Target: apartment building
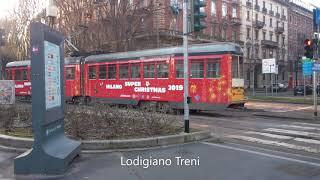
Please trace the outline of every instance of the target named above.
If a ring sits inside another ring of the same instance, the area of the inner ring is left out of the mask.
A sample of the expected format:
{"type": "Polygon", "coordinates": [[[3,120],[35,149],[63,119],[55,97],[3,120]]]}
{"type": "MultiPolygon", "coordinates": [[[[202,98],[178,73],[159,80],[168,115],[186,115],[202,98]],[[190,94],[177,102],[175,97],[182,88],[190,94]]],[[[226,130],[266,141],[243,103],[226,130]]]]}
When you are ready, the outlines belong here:
{"type": "Polygon", "coordinates": [[[288,52],[288,0],[242,0],[241,23],[241,34],[240,38],[244,43],[243,47],[245,55],[244,62],[244,74],[246,87],[262,88],[266,86],[270,86],[271,78],[276,82],[288,82],[288,60],[287,56],[288,52]],[[278,75],[262,74],[262,59],[266,59],[269,58],[275,58],[278,65],[278,75]]]}
{"type": "MultiPolygon", "coordinates": [[[[304,40],[308,38],[312,38],[313,30],[313,12],[310,10],[311,8],[303,4],[299,1],[290,2],[290,4],[288,11],[288,31],[289,35],[288,40],[288,60],[290,69],[289,80],[289,86],[292,87],[303,83],[302,67],[301,62],[301,58],[304,53],[304,40]]],[[[310,77],[306,78],[307,83],[311,83],[311,78],[310,77]]]]}

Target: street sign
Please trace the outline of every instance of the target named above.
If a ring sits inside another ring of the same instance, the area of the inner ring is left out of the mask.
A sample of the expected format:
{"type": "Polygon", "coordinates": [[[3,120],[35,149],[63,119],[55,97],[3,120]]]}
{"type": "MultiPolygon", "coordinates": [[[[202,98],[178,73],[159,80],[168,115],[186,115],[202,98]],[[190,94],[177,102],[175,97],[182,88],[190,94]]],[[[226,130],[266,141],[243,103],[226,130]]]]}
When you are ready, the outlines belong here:
{"type": "Polygon", "coordinates": [[[37,22],[32,22],[30,27],[31,63],[32,70],[31,74],[32,88],[32,125],[34,133],[34,143],[32,149],[31,149],[14,159],[14,170],[15,174],[59,174],[64,173],[71,162],[80,152],[80,142],[72,140],[66,137],[64,133],[64,86],[64,37],[60,32],[56,31],[41,23],[37,22]]]}
{"type": "Polygon", "coordinates": [[[272,59],[262,59],[262,72],[263,74],[268,73],[276,73],[276,65],[275,58],[270,58],[272,59]]]}
{"type": "Polygon", "coordinates": [[[305,59],[304,61],[303,59],[302,65],[303,75],[312,75],[312,71],[313,63],[310,59],[305,59]]]}
{"type": "Polygon", "coordinates": [[[317,8],[313,10],[314,22],[315,25],[320,25],[320,8],[317,8]]]}
{"type": "Polygon", "coordinates": [[[320,63],[319,62],[315,63],[317,62],[313,63],[312,71],[315,71],[320,72],[320,63]]]}

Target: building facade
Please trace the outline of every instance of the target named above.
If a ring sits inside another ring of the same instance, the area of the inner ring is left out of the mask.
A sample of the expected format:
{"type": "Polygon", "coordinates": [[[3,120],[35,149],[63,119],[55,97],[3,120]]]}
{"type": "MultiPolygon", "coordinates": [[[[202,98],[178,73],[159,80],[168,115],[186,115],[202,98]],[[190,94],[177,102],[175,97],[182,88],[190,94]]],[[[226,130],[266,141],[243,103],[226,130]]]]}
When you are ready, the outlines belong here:
{"type": "Polygon", "coordinates": [[[243,47],[244,51],[244,74],[246,87],[254,88],[262,88],[266,86],[269,87],[272,79],[274,83],[277,82],[282,82],[286,83],[288,80],[288,60],[287,56],[288,48],[288,23],[287,19],[288,15],[288,0],[242,0],[241,29],[241,39],[244,43],[243,47]],[[269,58],[275,58],[278,65],[278,75],[262,74],[262,59],[267,59],[269,58]]]}
{"type": "MultiPolygon", "coordinates": [[[[288,11],[288,31],[290,35],[288,38],[288,60],[290,68],[289,85],[292,87],[303,83],[303,79],[301,61],[301,57],[304,56],[304,40],[308,38],[312,38],[313,30],[313,12],[306,7],[301,4],[299,5],[291,1],[288,11]]],[[[306,77],[307,83],[311,83],[311,79],[306,77]]]]}

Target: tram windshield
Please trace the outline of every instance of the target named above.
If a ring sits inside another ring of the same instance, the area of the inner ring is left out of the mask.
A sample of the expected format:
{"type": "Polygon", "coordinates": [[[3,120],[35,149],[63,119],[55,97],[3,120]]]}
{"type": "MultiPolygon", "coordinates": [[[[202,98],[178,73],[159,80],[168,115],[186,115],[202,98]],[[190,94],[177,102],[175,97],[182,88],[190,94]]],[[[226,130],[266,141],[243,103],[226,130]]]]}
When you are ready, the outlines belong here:
{"type": "Polygon", "coordinates": [[[242,79],[243,77],[243,58],[242,56],[238,56],[234,55],[233,57],[232,55],[232,78],[238,78],[242,79]]]}

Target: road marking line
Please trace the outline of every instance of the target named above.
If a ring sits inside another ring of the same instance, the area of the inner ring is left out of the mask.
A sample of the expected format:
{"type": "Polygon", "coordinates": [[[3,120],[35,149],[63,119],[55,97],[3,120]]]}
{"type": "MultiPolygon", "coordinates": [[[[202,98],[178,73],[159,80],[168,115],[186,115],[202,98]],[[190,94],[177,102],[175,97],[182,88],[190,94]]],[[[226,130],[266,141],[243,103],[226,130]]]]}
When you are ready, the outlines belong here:
{"type": "MultiPolygon", "coordinates": [[[[309,139],[301,138],[294,138],[293,140],[301,142],[309,143],[314,144],[319,144],[320,146],[320,141],[318,140],[309,139]]],[[[319,148],[320,150],[320,147],[319,148]]]]}
{"type": "Polygon", "coordinates": [[[296,135],[300,136],[298,135],[302,136],[300,135],[307,136],[316,138],[320,138],[320,135],[316,133],[312,133],[301,131],[288,130],[284,129],[270,128],[268,128],[263,130],[270,132],[283,133],[287,135],[296,135]]]}
{"type": "Polygon", "coordinates": [[[226,136],[230,138],[231,138],[245,141],[258,143],[268,145],[274,145],[280,147],[285,147],[290,149],[306,151],[307,152],[315,153],[319,153],[320,151],[319,147],[318,149],[310,147],[305,146],[301,146],[287,143],[283,142],[267,140],[265,140],[257,138],[246,136],[228,135],[230,136],[226,136]]]}
{"type": "Polygon", "coordinates": [[[301,163],[302,164],[306,164],[308,165],[320,167],[320,165],[319,163],[315,163],[307,161],[297,159],[286,157],[275,155],[264,153],[256,151],[244,149],[228,146],[226,145],[216,144],[205,142],[201,142],[204,144],[211,146],[223,148],[232,150],[245,152],[258,155],[263,156],[269,157],[277,159],[285,160],[293,162],[301,163]]]}
{"type": "Polygon", "coordinates": [[[250,131],[244,133],[249,134],[251,134],[260,135],[272,138],[280,139],[284,139],[286,140],[294,138],[290,136],[277,135],[275,134],[265,133],[250,131]]]}
{"type": "Polygon", "coordinates": [[[309,130],[316,130],[320,131],[320,129],[319,128],[311,127],[304,126],[290,125],[280,125],[281,127],[292,128],[300,129],[309,130]]]}
{"type": "Polygon", "coordinates": [[[292,124],[305,125],[317,127],[320,127],[320,124],[308,123],[307,123],[296,122],[292,124]]]}

